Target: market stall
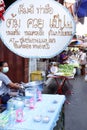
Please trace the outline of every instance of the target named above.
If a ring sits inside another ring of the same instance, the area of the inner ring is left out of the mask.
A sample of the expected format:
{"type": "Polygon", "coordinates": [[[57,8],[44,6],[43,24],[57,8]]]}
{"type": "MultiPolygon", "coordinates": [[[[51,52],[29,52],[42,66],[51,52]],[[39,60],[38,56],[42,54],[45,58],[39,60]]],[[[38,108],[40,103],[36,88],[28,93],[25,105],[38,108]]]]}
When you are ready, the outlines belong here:
{"type": "Polygon", "coordinates": [[[71,79],[74,79],[75,71],[74,70],[74,66],[73,65],[65,64],[61,64],[57,67],[58,66],[54,66],[54,71],[52,70],[53,66],[52,66],[51,70],[53,71],[51,73],[47,75],[47,78],[53,78],[56,82],[57,86],[57,90],[56,93],[60,94],[64,94],[63,89],[67,90],[65,92],[65,93],[69,93],[70,94],[71,93],[70,88],[69,90],[70,86],[72,86],[70,82],[71,79]],[[66,89],[64,88],[66,81],[68,84],[69,88],[68,89],[66,89]]]}
{"type": "MultiPolygon", "coordinates": [[[[23,115],[20,115],[20,117],[17,117],[18,108],[20,113],[20,106],[19,108],[17,103],[16,106],[17,109],[12,111],[15,113],[14,114],[13,116],[11,113],[10,114],[12,108],[11,107],[10,105],[9,109],[0,114],[0,129],[5,130],[38,130],[38,129],[42,130],[46,129],[44,130],[53,130],[56,125],[57,121],[59,121],[61,112],[62,110],[63,105],[65,101],[65,96],[63,95],[53,95],[43,94],[42,97],[42,101],[36,102],[35,104],[35,108],[33,109],[28,108],[30,107],[25,107],[22,109],[23,115]],[[20,121],[16,120],[19,119],[20,121]],[[10,120],[11,119],[13,120],[10,120]]],[[[59,129],[63,129],[64,125],[64,124],[65,123],[61,122],[61,124],[59,129]]],[[[62,118],[61,120],[62,122],[64,120],[62,116],[62,118]]]]}
{"type": "MultiPolygon", "coordinates": [[[[71,40],[75,32],[75,23],[72,16],[68,10],[63,6],[57,2],[52,0],[46,0],[42,1],[40,0],[36,1],[32,0],[21,0],[23,1],[18,0],[7,9],[4,15],[4,20],[1,21],[0,28],[0,35],[2,40],[6,46],[8,48],[16,54],[24,58],[37,58],[35,59],[44,58],[50,58],[55,56],[62,52],[68,45],[70,40],[71,40]]],[[[45,95],[43,94],[35,88],[34,90],[25,91],[25,98],[23,94],[21,99],[19,100],[17,99],[15,104],[15,99],[12,101],[9,100],[7,104],[7,110],[1,113],[0,120],[0,125],[2,130],[10,130],[8,129],[14,130],[18,130],[22,129],[23,130],[27,129],[32,130],[39,130],[37,129],[44,130],[42,129],[49,130],[53,130],[56,125],[56,122],[59,121],[60,114],[62,110],[62,107],[65,101],[65,96],[56,94],[54,95],[45,95]],[[20,110],[20,105],[22,105],[22,107],[20,110]],[[32,93],[29,92],[31,91],[32,93]]],[[[42,75],[42,73],[33,73],[29,72],[31,73],[30,75],[32,80],[39,80],[39,79],[43,80],[42,75]]],[[[33,65],[31,65],[31,68],[33,68],[33,65]]],[[[63,127],[63,124],[59,126],[63,127]]],[[[24,88],[24,83],[23,86],[24,88]]]]}

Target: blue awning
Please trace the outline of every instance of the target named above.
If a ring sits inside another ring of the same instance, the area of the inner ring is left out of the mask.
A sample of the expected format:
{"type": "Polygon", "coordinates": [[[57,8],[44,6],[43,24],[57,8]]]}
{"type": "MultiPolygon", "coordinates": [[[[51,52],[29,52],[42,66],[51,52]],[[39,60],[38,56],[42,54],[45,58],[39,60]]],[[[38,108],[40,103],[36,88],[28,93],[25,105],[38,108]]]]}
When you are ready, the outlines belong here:
{"type": "Polygon", "coordinates": [[[76,13],[77,11],[77,15],[79,18],[83,17],[87,17],[87,0],[81,0],[79,3],[78,7],[76,13]]]}

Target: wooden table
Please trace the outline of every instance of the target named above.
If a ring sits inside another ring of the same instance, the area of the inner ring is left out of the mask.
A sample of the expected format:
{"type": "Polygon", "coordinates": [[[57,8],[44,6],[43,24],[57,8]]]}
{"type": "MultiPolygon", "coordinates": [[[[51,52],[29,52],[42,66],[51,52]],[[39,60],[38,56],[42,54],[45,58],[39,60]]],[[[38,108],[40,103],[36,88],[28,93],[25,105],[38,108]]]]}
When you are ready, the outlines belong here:
{"type": "MultiPolygon", "coordinates": [[[[58,88],[56,93],[59,94],[63,94],[63,88],[65,84],[65,82],[69,83],[67,84],[71,86],[73,85],[68,81],[75,78],[73,77],[75,76],[70,76],[56,75],[57,74],[53,75],[55,74],[50,74],[46,77],[51,78],[52,78],[56,81],[57,85],[58,88]],[[58,79],[61,79],[61,81],[60,83],[58,79]]],[[[73,93],[69,90],[65,93],[69,94],[73,93]]]]}

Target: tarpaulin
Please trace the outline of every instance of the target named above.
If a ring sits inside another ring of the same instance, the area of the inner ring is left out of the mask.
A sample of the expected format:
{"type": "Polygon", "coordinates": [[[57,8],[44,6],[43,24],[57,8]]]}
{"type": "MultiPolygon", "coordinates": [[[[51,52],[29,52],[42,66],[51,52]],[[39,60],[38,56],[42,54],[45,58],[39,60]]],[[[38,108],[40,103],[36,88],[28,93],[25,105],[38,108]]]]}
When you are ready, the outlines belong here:
{"type": "Polygon", "coordinates": [[[83,17],[87,17],[87,0],[80,0],[77,8],[76,9],[77,16],[80,18],[83,17]]]}

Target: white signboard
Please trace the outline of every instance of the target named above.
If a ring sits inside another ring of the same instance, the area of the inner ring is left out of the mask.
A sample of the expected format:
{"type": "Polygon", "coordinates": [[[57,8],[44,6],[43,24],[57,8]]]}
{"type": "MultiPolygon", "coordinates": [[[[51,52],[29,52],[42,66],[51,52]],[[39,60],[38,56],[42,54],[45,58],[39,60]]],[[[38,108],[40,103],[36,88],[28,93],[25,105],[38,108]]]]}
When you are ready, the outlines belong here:
{"type": "Polygon", "coordinates": [[[53,0],[18,0],[12,4],[6,11],[4,15],[5,21],[1,21],[0,26],[0,34],[1,38],[4,43],[11,51],[20,56],[27,58],[50,58],[57,55],[58,54],[66,47],[67,47],[75,32],[75,24],[73,18],[69,12],[64,6],[53,0]]]}

